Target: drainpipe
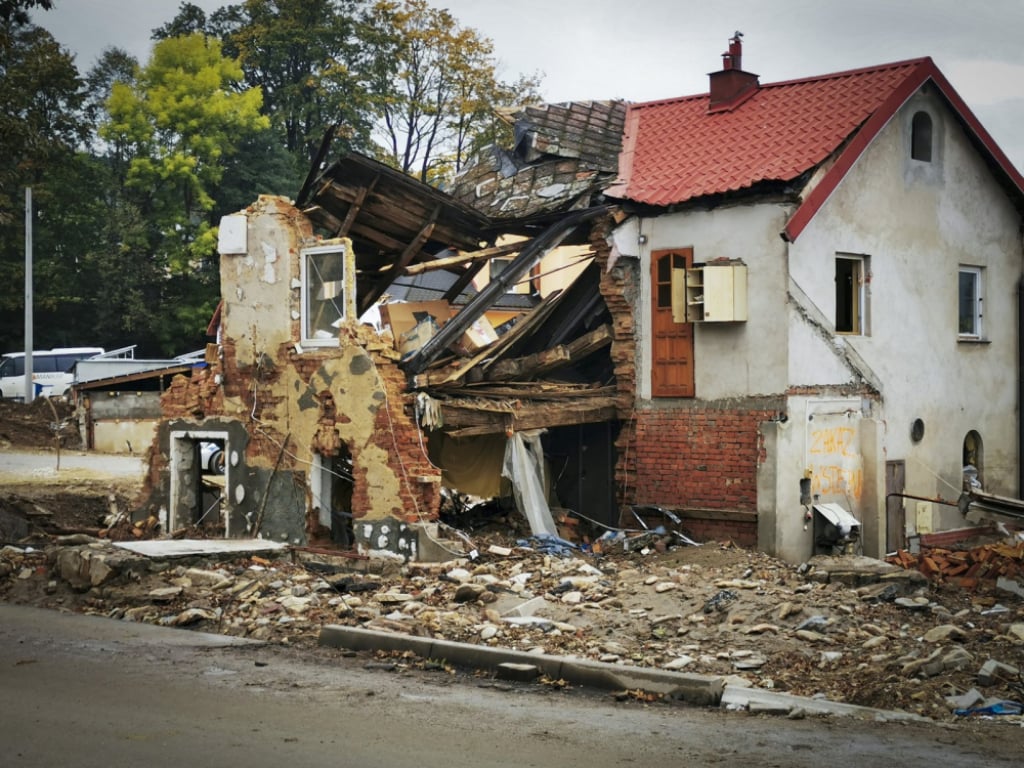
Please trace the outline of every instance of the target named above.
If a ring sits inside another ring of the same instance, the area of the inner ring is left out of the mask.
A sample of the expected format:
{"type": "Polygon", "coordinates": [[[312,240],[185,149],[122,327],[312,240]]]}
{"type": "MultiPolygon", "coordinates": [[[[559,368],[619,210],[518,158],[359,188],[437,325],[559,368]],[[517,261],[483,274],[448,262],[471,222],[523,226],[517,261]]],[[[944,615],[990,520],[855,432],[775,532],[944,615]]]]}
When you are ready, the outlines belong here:
{"type": "Polygon", "coordinates": [[[1018,496],[1024,498],[1024,277],[1022,277],[1018,285],[1018,326],[1017,330],[1018,336],[1018,441],[1018,496]]]}

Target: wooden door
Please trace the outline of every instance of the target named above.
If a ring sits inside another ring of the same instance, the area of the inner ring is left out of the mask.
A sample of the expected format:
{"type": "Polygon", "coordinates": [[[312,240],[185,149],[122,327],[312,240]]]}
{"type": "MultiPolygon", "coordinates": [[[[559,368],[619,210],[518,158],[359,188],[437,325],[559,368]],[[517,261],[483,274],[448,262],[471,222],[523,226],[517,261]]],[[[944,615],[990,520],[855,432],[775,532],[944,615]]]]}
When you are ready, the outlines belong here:
{"type": "Polygon", "coordinates": [[[693,338],[693,323],[674,323],[672,309],[672,269],[691,267],[693,258],[692,248],[654,251],[651,258],[652,310],[651,328],[652,348],[651,375],[653,397],[694,397],[693,338]]]}
{"type": "Polygon", "coordinates": [[[905,498],[890,494],[902,494],[905,489],[905,461],[886,461],[886,552],[892,552],[906,547],[905,498]]]}

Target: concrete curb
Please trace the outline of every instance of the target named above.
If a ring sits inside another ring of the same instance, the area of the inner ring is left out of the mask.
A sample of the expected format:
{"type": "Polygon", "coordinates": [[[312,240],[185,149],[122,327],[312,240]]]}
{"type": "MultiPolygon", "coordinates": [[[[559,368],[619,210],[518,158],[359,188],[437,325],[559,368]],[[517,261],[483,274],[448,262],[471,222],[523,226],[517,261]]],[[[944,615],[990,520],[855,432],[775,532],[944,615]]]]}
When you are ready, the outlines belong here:
{"type": "Polygon", "coordinates": [[[666,695],[687,703],[702,706],[717,706],[721,701],[725,686],[723,678],[647,668],[631,667],[601,662],[519,651],[340,625],[325,625],[320,630],[319,645],[359,651],[367,650],[410,651],[423,658],[443,659],[457,666],[496,671],[501,664],[526,664],[535,666],[548,677],[603,690],[624,690],[637,688],[666,695]]]}

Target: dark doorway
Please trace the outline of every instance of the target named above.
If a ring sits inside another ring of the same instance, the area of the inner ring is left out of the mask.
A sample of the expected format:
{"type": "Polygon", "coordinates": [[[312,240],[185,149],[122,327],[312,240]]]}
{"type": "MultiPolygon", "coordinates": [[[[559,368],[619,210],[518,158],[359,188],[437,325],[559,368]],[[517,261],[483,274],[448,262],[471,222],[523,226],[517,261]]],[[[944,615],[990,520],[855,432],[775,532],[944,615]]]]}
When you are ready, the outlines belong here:
{"type": "Polygon", "coordinates": [[[619,428],[618,422],[603,422],[552,428],[545,437],[544,444],[552,475],[552,486],[562,506],[576,512],[582,517],[604,526],[617,526],[618,518],[614,480],[615,474],[615,441],[619,428]]]}

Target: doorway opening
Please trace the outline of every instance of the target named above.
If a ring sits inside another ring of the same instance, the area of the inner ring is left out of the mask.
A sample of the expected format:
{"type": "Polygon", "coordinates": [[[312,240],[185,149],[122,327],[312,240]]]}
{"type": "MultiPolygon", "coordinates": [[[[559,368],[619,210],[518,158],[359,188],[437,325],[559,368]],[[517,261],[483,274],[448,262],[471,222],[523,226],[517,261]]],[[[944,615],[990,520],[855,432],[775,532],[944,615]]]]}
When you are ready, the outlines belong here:
{"type": "Polygon", "coordinates": [[[984,455],[983,442],[980,434],[976,430],[971,430],[966,435],[963,442],[962,458],[964,490],[970,491],[975,490],[980,490],[984,488],[984,455]]]}
{"type": "Polygon", "coordinates": [[[332,544],[349,549],[354,543],[352,504],[354,488],[353,461],[347,446],[343,444],[336,455],[314,454],[311,481],[312,504],[317,516],[316,522],[320,531],[327,531],[332,544]]]}
{"type": "Polygon", "coordinates": [[[205,537],[228,537],[241,532],[232,532],[227,490],[230,486],[229,438],[226,431],[200,431],[172,432],[170,438],[170,508],[167,531],[170,535],[186,530],[192,530],[194,535],[205,537]]]}

